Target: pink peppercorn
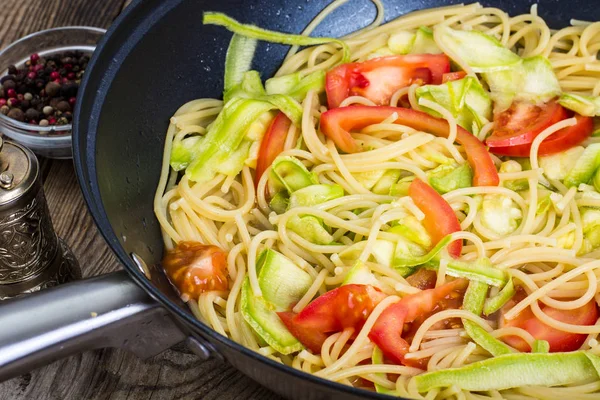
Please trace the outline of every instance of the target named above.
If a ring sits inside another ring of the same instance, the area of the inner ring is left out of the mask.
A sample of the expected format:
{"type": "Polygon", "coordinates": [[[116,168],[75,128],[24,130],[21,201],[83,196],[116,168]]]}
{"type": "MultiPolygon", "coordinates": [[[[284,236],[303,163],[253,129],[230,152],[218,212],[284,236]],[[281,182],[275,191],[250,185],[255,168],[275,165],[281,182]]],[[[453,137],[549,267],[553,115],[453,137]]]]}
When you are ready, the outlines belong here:
{"type": "Polygon", "coordinates": [[[40,58],[39,54],[35,53],[33,54],[31,54],[30,58],[31,64],[35,65],[39,60],[40,58]]]}
{"type": "Polygon", "coordinates": [[[60,74],[56,71],[52,71],[50,74],[50,78],[51,80],[55,80],[60,78],[60,74]]]}
{"type": "MultiPolygon", "coordinates": [[[[70,97],[68,101],[71,106],[74,106],[76,102],[76,97],[70,97]]],[[[1,107],[1,103],[0,105],[1,107]]]]}
{"type": "Polygon", "coordinates": [[[15,89],[11,88],[12,89],[8,89],[6,95],[10,98],[15,98],[17,93],[16,93],[15,89]]]}
{"type": "Polygon", "coordinates": [[[7,100],[3,98],[0,98],[0,107],[4,106],[7,102],[7,100]]]}
{"type": "Polygon", "coordinates": [[[37,77],[37,73],[32,71],[27,74],[27,77],[31,79],[35,79],[37,77]]]}

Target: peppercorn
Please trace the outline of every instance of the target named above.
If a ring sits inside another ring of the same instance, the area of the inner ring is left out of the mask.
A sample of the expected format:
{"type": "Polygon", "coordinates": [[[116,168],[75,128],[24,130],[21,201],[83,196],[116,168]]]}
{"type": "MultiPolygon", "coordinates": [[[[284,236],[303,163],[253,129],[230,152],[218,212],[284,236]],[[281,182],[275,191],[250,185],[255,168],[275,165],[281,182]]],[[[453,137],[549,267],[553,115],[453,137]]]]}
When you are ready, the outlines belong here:
{"type": "Polygon", "coordinates": [[[16,85],[14,81],[15,80],[10,80],[10,79],[3,82],[2,85],[5,90],[13,89],[17,86],[16,85]]]}
{"type": "Polygon", "coordinates": [[[50,99],[49,104],[52,108],[56,109],[57,106],[59,102],[63,100],[64,99],[60,97],[57,97],[50,99]]]}
{"type": "Polygon", "coordinates": [[[72,112],[66,112],[62,115],[70,122],[72,120],[72,116],[73,116],[72,112]]]}
{"type": "Polygon", "coordinates": [[[65,125],[69,123],[68,119],[66,117],[62,117],[58,119],[57,122],[58,125],[65,125]]]}
{"type": "Polygon", "coordinates": [[[30,93],[28,92],[24,94],[24,99],[30,101],[33,99],[33,95],[30,93]]]}
{"type": "Polygon", "coordinates": [[[8,73],[12,75],[15,75],[17,73],[17,69],[15,65],[12,65],[8,66],[8,73]]]}
{"type": "Polygon", "coordinates": [[[8,117],[18,121],[23,122],[25,118],[23,111],[18,108],[12,108],[7,114],[8,117]]]}
{"type": "Polygon", "coordinates": [[[64,84],[61,86],[61,95],[69,98],[71,97],[75,97],[77,93],[79,86],[77,83],[73,82],[69,82],[64,84]]]}
{"type": "Polygon", "coordinates": [[[3,98],[0,98],[0,107],[5,105],[7,102],[7,100],[3,98]]]}
{"type": "Polygon", "coordinates": [[[43,108],[43,112],[45,115],[49,115],[53,114],[54,110],[54,108],[50,106],[46,106],[44,107],[43,108]]]}
{"type": "Polygon", "coordinates": [[[7,105],[11,107],[18,107],[21,101],[16,98],[11,98],[7,100],[7,105]]]}
{"type": "Polygon", "coordinates": [[[10,110],[10,107],[8,105],[4,105],[0,107],[0,113],[5,114],[3,115],[7,115],[10,110]]]}
{"type": "Polygon", "coordinates": [[[25,113],[25,118],[28,120],[32,120],[37,121],[40,117],[40,113],[36,110],[32,108],[28,108],[25,113]]]}
{"type": "Polygon", "coordinates": [[[61,112],[71,111],[71,107],[68,101],[63,101],[65,100],[61,101],[57,104],[56,108],[61,112]]]}
{"type": "Polygon", "coordinates": [[[46,94],[50,97],[54,97],[54,96],[58,95],[59,92],[61,88],[60,85],[54,82],[49,82],[45,87],[46,94]]]}
{"type": "Polygon", "coordinates": [[[47,119],[43,119],[39,121],[39,125],[44,127],[49,125],[49,121],[47,119]]]}
{"type": "Polygon", "coordinates": [[[25,110],[31,107],[31,102],[27,100],[22,100],[20,106],[23,110],[25,110]]]}
{"type": "Polygon", "coordinates": [[[11,88],[6,91],[8,97],[11,98],[15,98],[17,94],[15,89],[13,88],[11,88]]]}

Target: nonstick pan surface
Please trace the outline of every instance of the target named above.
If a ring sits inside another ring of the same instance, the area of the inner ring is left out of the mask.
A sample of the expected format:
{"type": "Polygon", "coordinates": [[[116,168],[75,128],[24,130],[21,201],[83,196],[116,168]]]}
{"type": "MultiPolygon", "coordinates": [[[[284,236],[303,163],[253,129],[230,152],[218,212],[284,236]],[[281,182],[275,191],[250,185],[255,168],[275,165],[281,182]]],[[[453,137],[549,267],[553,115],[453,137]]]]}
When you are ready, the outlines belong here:
{"type": "MultiPolygon", "coordinates": [[[[289,398],[333,398],[348,399],[389,397],[361,391],[317,378],[278,364],[221,336],[196,320],[169,285],[159,265],[162,254],[162,244],[159,227],[154,217],[152,202],[159,175],[165,134],[169,118],[180,105],[195,98],[208,97],[221,98],[225,54],[231,34],[222,28],[202,25],[202,11],[221,11],[245,23],[252,23],[268,29],[298,33],[330,2],[323,0],[288,1],[264,0],[137,0],[117,20],[98,47],[82,84],[83,93],[78,102],[74,127],[74,159],[85,199],[100,230],[135,282],[200,336],[207,340],[237,368],[264,385],[289,398]],[[129,256],[133,252],[142,257],[151,270],[151,279],[147,279],[129,256]]],[[[366,0],[351,0],[327,18],[312,35],[319,36],[340,36],[370,24],[376,13],[374,5],[366,0]]],[[[539,14],[554,28],[566,26],[571,18],[586,20],[600,20],[600,8],[597,0],[539,0],[539,14]]],[[[252,68],[261,71],[263,79],[273,75],[287,51],[287,46],[260,43],[252,68]]],[[[455,0],[384,0],[387,21],[410,11],[459,3],[455,0]]],[[[499,7],[513,15],[528,12],[534,0],[499,0],[482,2],[487,6],[499,7]]]]}

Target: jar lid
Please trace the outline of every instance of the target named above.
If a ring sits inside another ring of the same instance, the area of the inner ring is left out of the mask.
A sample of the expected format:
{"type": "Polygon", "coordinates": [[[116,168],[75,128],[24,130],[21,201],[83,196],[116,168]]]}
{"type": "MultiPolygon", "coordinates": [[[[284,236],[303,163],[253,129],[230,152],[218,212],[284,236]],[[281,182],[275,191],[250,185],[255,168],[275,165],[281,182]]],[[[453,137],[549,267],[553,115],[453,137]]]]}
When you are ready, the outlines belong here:
{"type": "Polygon", "coordinates": [[[39,170],[39,165],[36,157],[30,150],[16,143],[8,141],[3,141],[0,136],[0,206],[4,206],[26,194],[34,184],[38,176],[39,170]]]}

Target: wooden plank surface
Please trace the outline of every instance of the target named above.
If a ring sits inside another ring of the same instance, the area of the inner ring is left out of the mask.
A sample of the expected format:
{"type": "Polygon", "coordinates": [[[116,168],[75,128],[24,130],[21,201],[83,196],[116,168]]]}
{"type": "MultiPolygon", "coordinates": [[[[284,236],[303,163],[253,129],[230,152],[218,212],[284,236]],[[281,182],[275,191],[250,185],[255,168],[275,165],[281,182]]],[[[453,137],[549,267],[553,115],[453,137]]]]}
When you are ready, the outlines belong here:
{"type": "MultiPolygon", "coordinates": [[[[0,400],[49,399],[71,400],[104,399],[219,399],[277,399],[278,397],[241,374],[227,364],[212,360],[203,362],[182,346],[177,346],[149,360],[143,361],[124,351],[116,349],[106,349],[86,352],[54,363],[11,380],[0,384],[0,400]]],[[[55,229],[71,248],[81,264],[83,274],[87,277],[121,269],[119,264],[99,234],[81,196],[71,161],[42,160],[42,173],[45,178],[45,190],[55,229]]],[[[88,25],[106,28],[131,0],[0,0],[0,48],[29,33],[52,27],[71,25],[88,25]]]]}

